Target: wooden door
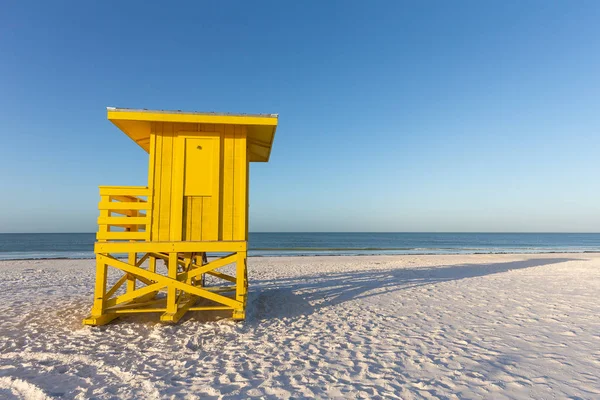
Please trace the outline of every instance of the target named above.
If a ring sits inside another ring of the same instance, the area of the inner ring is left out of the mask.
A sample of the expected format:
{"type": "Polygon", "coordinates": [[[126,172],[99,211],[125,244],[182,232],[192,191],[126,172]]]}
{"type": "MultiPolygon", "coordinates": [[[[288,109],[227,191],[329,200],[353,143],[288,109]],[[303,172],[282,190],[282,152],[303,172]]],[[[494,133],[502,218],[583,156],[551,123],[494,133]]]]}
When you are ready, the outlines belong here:
{"type": "Polygon", "coordinates": [[[218,240],[220,161],[220,134],[214,133],[199,132],[195,134],[189,133],[180,133],[179,137],[184,148],[183,173],[183,240],[194,241],[218,240]]]}

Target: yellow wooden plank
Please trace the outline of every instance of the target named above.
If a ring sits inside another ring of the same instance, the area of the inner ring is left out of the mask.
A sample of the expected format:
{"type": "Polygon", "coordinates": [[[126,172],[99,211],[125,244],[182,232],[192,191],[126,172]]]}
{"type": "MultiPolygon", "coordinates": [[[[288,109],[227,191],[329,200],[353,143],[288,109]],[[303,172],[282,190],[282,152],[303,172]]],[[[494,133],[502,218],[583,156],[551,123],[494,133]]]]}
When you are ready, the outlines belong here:
{"type": "MultiPolygon", "coordinates": [[[[205,208],[210,209],[210,216],[208,219],[207,228],[203,232],[203,240],[219,240],[219,228],[220,198],[221,174],[222,172],[220,167],[221,163],[219,161],[218,166],[214,171],[212,196],[208,199],[203,199],[203,212],[205,208]]],[[[214,157],[219,160],[221,156],[221,141],[220,139],[216,141],[217,148],[214,149],[214,157]]],[[[218,126],[211,126],[212,129],[218,129],[218,126]]],[[[220,129],[224,131],[224,128],[221,124],[220,129]]]]}
{"type": "Polygon", "coordinates": [[[119,304],[135,299],[159,290],[165,286],[164,282],[160,282],[135,290],[126,293],[122,295],[115,298],[111,299],[106,302],[106,307],[112,307],[119,304]]]}
{"type": "Polygon", "coordinates": [[[244,115],[226,115],[193,113],[172,112],[164,111],[134,111],[108,110],[107,116],[109,120],[114,121],[124,120],[145,121],[159,121],[164,122],[187,123],[227,124],[254,125],[259,125],[276,126],[278,118],[275,114],[262,116],[244,115]]]}
{"type": "Polygon", "coordinates": [[[98,225],[109,225],[118,226],[139,225],[147,225],[149,221],[149,217],[99,217],[97,220],[98,225]]]}
{"type": "Polygon", "coordinates": [[[246,211],[245,213],[246,217],[245,225],[246,229],[245,238],[246,241],[249,240],[249,182],[250,168],[249,149],[247,149],[246,168],[246,184],[245,191],[246,201],[245,205],[246,211]]]}
{"type": "Polygon", "coordinates": [[[117,315],[112,313],[110,314],[104,314],[99,316],[93,315],[91,315],[84,319],[83,322],[84,325],[97,326],[104,325],[110,322],[119,316],[117,315]]]}
{"type": "Polygon", "coordinates": [[[148,254],[147,252],[145,255],[140,258],[140,259],[136,261],[135,266],[140,267],[150,256],[149,252],[148,254]]]}
{"type": "Polygon", "coordinates": [[[227,125],[224,132],[223,143],[224,147],[222,165],[223,165],[222,194],[222,215],[221,219],[222,223],[222,236],[221,240],[233,240],[233,217],[234,183],[234,161],[235,139],[235,127],[231,125],[227,125]]]}
{"type": "Polygon", "coordinates": [[[151,280],[161,283],[165,286],[169,286],[188,293],[194,295],[208,299],[227,306],[233,307],[237,309],[243,305],[236,300],[196,287],[172,278],[167,277],[139,268],[133,266],[109,256],[98,255],[101,261],[109,265],[127,272],[144,277],[151,280]]]}
{"type": "MultiPolygon", "coordinates": [[[[99,224],[98,231],[100,233],[105,233],[110,231],[110,227],[104,224],[99,224]]],[[[108,218],[110,214],[108,210],[99,210],[99,218],[108,218]]],[[[110,197],[106,195],[102,195],[101,198],[101,202],[108,202],[110,197]]]]}
{"type": "Polygon", "coordinates": [[[247,289],[247,281],[246,258],[247,252],[239,252],[235,255],[237,256],[236,265],[236,300],[241,302],[245,305],[246,301],[247,289]]]}
{"type": "Polygon", "coordinates": [[[217,200],[213,197],[202,197],[197,199],[200,204],[201,225],[199,227],[199,233],[201,240],[216,240],[219,238],[217,236],[218,230],[217,226],[218,222],[218,207],[216,211],[214,205],[217,200]]]}
{"type": "Polygon", "coordinates": [[[98,240],[149,240],[149,232],[98,232],[96,236],[98,240]]]}
{"type": "Polygon", "coordinates": [[[139,210],[116,210],[112,209],[114,210],[110,210],[111,215],[113,214],[122,215],[130,217],[146,217],[147,215],[139,210]]]}
{"type": "Polygon", "coordinates": [[[196,307],[191,307],[187,310],[190,311],[208,311],[227,310],[232,310],[232,308],[231,307],[223,306],[194,306],[196,307]]]}
{"type": "Polygon", "coordinates": [[[154,298],[158,291],[154,293],[150,293],[125,304],[116,305],[107,309],[107,312],[114,313],[122,310],[145,309],[149,308],[151,306],[162,307],[165,302],[165,298],[154,298]]]}
{"type": "MultiPolygon", "coordinates": [[[[128,274],[126,291],[127,293],[135,291],[136,287],[136,279],[134,275],[128,274]]],[[[138,266],[137,263],[137,253],[135,252],[132,252],[128,253],[128,263],[134,265],[138,266]]],[[[138,233],[136,229],[134,232],[138,233]]],[[[146,237],[148,236],[147,234],[146,237]]]]}
{"type": "Polygon", "coordinates": [[[101,210],[149,210],[151,207],[150,203],[144,202],[116,202],[100,201],[97,207],[101,210]]]}
{"type": "Polygon", "coordinates": [[[202,123],[201,125],[200,123],[201,129],[201,131],[206,132],[214,132],[215,130],[215,124],[213,123],[202,123]]]}
{"type": "Polygon", "coordinates": [[[204,287],[204,289],[212,292],[219,293],[235,292],[236,289],[235,286],[231,285],[229,286],[223,286],[215,287],[217,286],[204,287]]]}
{"type": "Polygon", "coordinates": [[[119,309],[111,310],[112,313],[117,314],[125,314],[144,313],[154,313],[163,312],[167,309],[163,308],[132,308],[128,309],[126,308],[122,308],[124,309],[119,309]]]}
{"type": "Polygon", "coordinates": [[[143,198],[134,196],[126,195],[111,195],[109,196],[111,201],[128,202],[147,202],[147,200],[143,198]]]}
{"type": "Polygon", "coordinates": [[[152,183],[154,200],[152,211],[151,240],[159,240],[158,231],[159,233],[160,209],[161,211],[160,202],[162,188],[161,183],[162,172],[161,174],[162,162],[162,123],[156,122],[152,124],[155,130],[154,157],[153,161],[154,165],[153,183],[152,183]]]}
{"type": "MultiPolygon", "coordinates": [[[[166,313],[175,314],[178,306],[177,301],[177,289],[174,285],[169,285],[167,291],[166,313]]],[[[177,253],[170,253],[168,263],[168,277],[174,280],[177,278],[178,261],[178,257],[177,253]]]]}
{"type": "Polygon", "coordinates": [[[151,272],[156,272],[156,257],[152,256],[149,257],[149,261],[148,270],[151,272]]]}
{"type": "Polygon", "coordinates": [[[234,283],[236,282],[236,278],[232,276],[220,272],[214,271],[209,271],[205,273],[227,281],[234,283]]]}
{"type": "Polygon", "coordinates": [[[138,186],[99,186],[100,195],[110,195],[114,196],[118,195],[131,196],[149,196],[150,194],[148,187],[138,186]]]}
{"type": "Polygon", "coordinates": [[[233,240],[247,240],[246,233],[246,188],[247,182],[246,173],[247,164],[246,157],[247,153],[246,146],[246,126],[236,126],[235,133],[234,169],[234,193],[233,216],[234,225],[233,230],[233,240]]]}
{"type": "Polygon", "coordinates": [[[223,175],[224,143],[225,129],[226,125],[220,124],[216,124],[214,127],[216,132],[219,134],[219,149],[218,156],[220,161],[219,164],[219,176],[218,180],[219,184],[215,191],[215,193],[212,198],[211,205],[212,209],[215,214],[213,218],[213,228],[203,240],[220,240],[223,236],[223,225],[222,221],[223,213],[223,175]]]}
{"type": "Polygon", "coordinates": [[[118,290],[127,280],[127,278],[128,274],[124,274],[113,286],[106,294],[105,297],[106,299],[110,299],[118,290]]]}
{"type": "Polygon", "coordinates": [[[160,215],[158,235],[158,240],[170,240],[171,208],[171,193],[173,153],[173,141],[172,124],[168,123],[163,124],[162,137],[163,144],[162,149],[162,159],[160,168],[161,174],[161,183],[160,204],[156,205],[160,208],[160,215]]]}
{"type": "Polygon", "coordinates": [[[171,213],[170,232],[169,241],[178,241],[182,240],[183,226],[183,193],[184,177],[185,139],[182,137],[174,136],[173,141],[172,180],[171,185],[171,213]]]}
{"type": "Polygon", "coordinates": [[[151,125],[149,147],[148,170],[148,190],[150,195],[152,195],[154,183],[155,165],[156,165],[155,161],[156,149],[156,142],[157,136],[155,132],[156,126],[154,121],[151,125]]]}
{"type": "Polygon", "coordinates": [[[187,196],[184,196],[183,203],[183,216],[182,214],[183,224],[182,222],[183,227],[182,240],[190,240],[191,234],[191,222],[190,224],[192,210],[191,207],[191,198],[187,196]]]}
{"type": "Polygon", "coordinates": [[[184,131],[188,131],[194,133],[198,132],[200,124],[196,123],[184,123],[176,122],[178,123],[174,123],[175,131],[179,134],[184,131]]]}
{"type": "MultiPolygon", "coordinates": [[[[148,183],[149,197],[148,202],[153,203],[154,199],[154,191],[155,169],[156,144],[155,123],[151,123],[151,133],[149,145],[148,179],[148,183]]],[[[146,229],[151,232],[152,237],[152,224],[153,212],[149,212],[148,215],[149,220],[148,225],[146,229]]]]}
{"type": "Polygon", "coordinates": [[[202,230],[205,222],[203,212],[203,197],[192,197],[192,214],[190,217],[190,221],[192,234],[190,240],[199,241],[206,240],[202,234],[202,230]]]}
{"type": "Polygon", "coordinates": [[[181,273],[177,275],[177,279],[183,281],[203,274],[230,264],[237,261],[237,254],[233,254],[220,258],[221,259],[214,260],[200,267],[189,270],[191,271],[181,273]]]}
{"type": "Polygon", "coordinates": [[[143,252],[158,253],[185,252],[232,252],[245,251],[247,248],[247,241],[208,241],[164,242],[154,242],[138,242],[134,243],[126,242],[97,242],[94,247],[94,251],[98,254],[113,253],[143,252]]]}
{"type": "Polygon", "coordinates": [[[103,261],[102,256],[98,255],[96,257],[96,273],[94,295],[94,300],[93,307],[91,312],[92,316],[101,316],[104,312],[106,305],[106,300],[108,299],[106,296],[107,274],[107,264],[103,261]]]}

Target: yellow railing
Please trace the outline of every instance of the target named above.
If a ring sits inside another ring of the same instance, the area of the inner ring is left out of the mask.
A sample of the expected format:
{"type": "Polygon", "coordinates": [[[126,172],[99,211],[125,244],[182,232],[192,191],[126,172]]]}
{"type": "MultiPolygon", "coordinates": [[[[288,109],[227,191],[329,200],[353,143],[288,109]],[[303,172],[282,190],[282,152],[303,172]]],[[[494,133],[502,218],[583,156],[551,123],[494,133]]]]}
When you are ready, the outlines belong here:
{"type": "Polygon", "coordinates": [[[97,240],[102,242],[106,241],[119,240],[148,241],[150,238],[150,217],[152,205],[152,199],[150,191],[147,187],[131,186],[99,186],[101,202],[99,202],[98,206],[100,213],[98,220],[98,225],[97,240]],[[117,232],[112,228],[119,229],[117,232]]]}

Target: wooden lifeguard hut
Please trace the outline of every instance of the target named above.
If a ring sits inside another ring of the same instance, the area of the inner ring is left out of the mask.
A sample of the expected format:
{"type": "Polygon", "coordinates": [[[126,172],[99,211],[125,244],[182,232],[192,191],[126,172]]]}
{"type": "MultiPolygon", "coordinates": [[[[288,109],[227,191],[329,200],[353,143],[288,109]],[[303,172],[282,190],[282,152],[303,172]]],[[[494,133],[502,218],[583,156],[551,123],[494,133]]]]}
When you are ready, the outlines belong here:
{"type": "Polygon", "coordinates": [[[233,319],[242,320],[245,316],[247,290],[248,190],[249,162],[268,162],[278,120],[277,115],[243,115],[108,108],[108,119],[149,154],[148,186],[99,186],[100,196],[97,241],[94,248],[96,259],[96,277],[93,308],[90,316],[82,321],[87,325],[103,325],[122,315],[137,313],[161,313],[160,321],[177,322],[187,311],[214,310],[231,310],[233,319]],[[205,276],[209,276],[221,284],[205,285],[205,276]],[[110,267],[118,270],[116,275],[108,273],[110,267]],[[218,269],[235,263],[225,271],[218,269]]]}

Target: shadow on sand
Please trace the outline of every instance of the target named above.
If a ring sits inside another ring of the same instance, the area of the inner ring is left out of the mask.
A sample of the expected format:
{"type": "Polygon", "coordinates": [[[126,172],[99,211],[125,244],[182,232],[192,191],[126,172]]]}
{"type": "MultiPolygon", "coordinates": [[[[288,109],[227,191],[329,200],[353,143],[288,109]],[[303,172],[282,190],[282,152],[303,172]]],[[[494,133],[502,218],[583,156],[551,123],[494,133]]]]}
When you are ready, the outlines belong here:
{"type": "Polygon", "coordinates": [[[251,319],[257,321],[274,318],[291,318],[301,315],[308,315],[324,307],[334,306],[348,301],[380,295],[416,287],[501,273],[509,271],[555,264],[575,260],[568,258],[536,258],[527,260],[502,263],[484,264],[466,264],[432,267],[419,267],[388,269],[371,269],[363,271],[312,275],[283,279],[256,281],[250,281],[251,297],[249,307],[251,319]]]}

